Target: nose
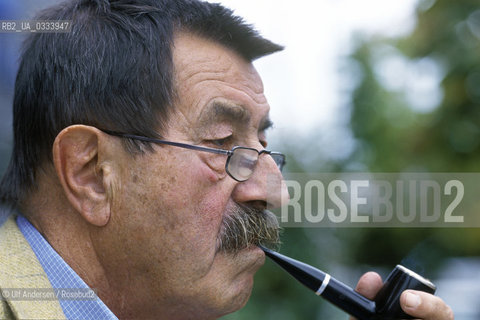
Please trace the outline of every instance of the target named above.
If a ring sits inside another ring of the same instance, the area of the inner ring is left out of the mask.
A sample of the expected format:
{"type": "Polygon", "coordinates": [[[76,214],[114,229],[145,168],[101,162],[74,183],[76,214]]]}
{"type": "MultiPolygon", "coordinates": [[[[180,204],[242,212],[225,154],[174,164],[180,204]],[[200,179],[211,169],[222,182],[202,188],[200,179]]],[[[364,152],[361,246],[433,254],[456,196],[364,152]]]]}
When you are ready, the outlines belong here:
{"type": "Polygon", "coordinates": [[[257,164],[251,177],[247,180],[236,185],[233,194],[233,199],[237,202],[247,204],[253,204],[258,207],[259,206],[270,209],[277,208],[287,204],[289,200],[288,190],[278,167],[274,160],[270,155],[264,153],[259,156],[257,164]]]}

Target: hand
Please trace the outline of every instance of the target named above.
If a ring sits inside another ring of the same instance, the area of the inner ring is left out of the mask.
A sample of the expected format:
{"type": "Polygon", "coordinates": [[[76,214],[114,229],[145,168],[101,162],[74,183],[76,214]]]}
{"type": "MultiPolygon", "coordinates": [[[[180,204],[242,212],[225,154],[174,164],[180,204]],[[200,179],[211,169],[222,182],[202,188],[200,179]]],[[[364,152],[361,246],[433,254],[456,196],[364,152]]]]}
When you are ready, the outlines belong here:
{"type": "MultiPolygon", "coordinates": [[[[400,297],[400,304],[402,308],[406,313],[419,319],[430,320],[453,320],[454,318],[453,312],[449,306],[440,298],[424,292],[411,290],[405,290],[400,297]]],[[[368,298],[373,299],[382,286],[383,284],[381,277],[376,273],[372,272],[368,272],[361,277],[356,287],[356,291],[368,298]]]]}

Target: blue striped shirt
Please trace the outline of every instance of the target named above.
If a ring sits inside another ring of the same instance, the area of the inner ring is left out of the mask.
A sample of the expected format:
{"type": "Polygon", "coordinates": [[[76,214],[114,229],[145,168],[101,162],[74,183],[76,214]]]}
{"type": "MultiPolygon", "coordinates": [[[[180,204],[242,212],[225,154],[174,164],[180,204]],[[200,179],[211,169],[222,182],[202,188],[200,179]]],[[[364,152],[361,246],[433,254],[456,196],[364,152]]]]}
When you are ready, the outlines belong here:
{"type": "MultiPolygon", "coordinates": [[[[27,219],[20,215],[17,218],[17,223],[19,228],[35,253],[47,276],[51,284],[54,289],[73,289],[66,291],[76,295],[75,288],[81,293],[87,292],[90,288],[50,245],[46,240],[27,219]]],[[[66,299],[59,299],[61,307],[67,319],[78,320],[108,320],[112,319],[119,320],[101,300],[98,296],[94,295],[93,299],[72,299],[71,295],[66,299]]]]}

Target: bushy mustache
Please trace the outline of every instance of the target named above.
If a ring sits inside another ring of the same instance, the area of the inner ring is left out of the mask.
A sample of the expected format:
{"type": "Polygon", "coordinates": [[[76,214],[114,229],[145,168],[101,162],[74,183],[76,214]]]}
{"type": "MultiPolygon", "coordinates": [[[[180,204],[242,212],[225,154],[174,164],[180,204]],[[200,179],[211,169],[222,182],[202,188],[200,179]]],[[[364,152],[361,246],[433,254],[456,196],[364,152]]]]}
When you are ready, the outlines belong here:
{"type": "Polygon", "coordinates": [[[271,212],[267,210],[262,210],[238,204],[235,207],[227,212],[222,222],[221,230],[217,239],[217,252],[221,251],[225,253],[235,254],[244,249],[252,245],[262,245],[271,249],[277,250],[280,244],[280,229],[278,221],[275,215],[271,212]]]}

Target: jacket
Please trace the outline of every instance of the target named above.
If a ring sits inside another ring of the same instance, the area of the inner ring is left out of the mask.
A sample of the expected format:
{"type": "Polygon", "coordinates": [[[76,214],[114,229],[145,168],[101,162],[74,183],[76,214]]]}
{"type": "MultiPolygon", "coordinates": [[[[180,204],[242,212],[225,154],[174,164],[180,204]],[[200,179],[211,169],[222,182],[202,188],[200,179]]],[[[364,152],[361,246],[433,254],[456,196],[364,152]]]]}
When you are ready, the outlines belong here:
{"type": "Polygon", "coordinates": [[[0,228],[0,289],[1,293],[0,300],[0,319],[66,319],[58,300],[26,300],[22,301],[11,297],[13,291],[28,292],[29,289],[51,289],[53,290],[48,278],[36,256],[29,244],[18,227],[15,220],[15,216],[11,215],[0,228]]]}

